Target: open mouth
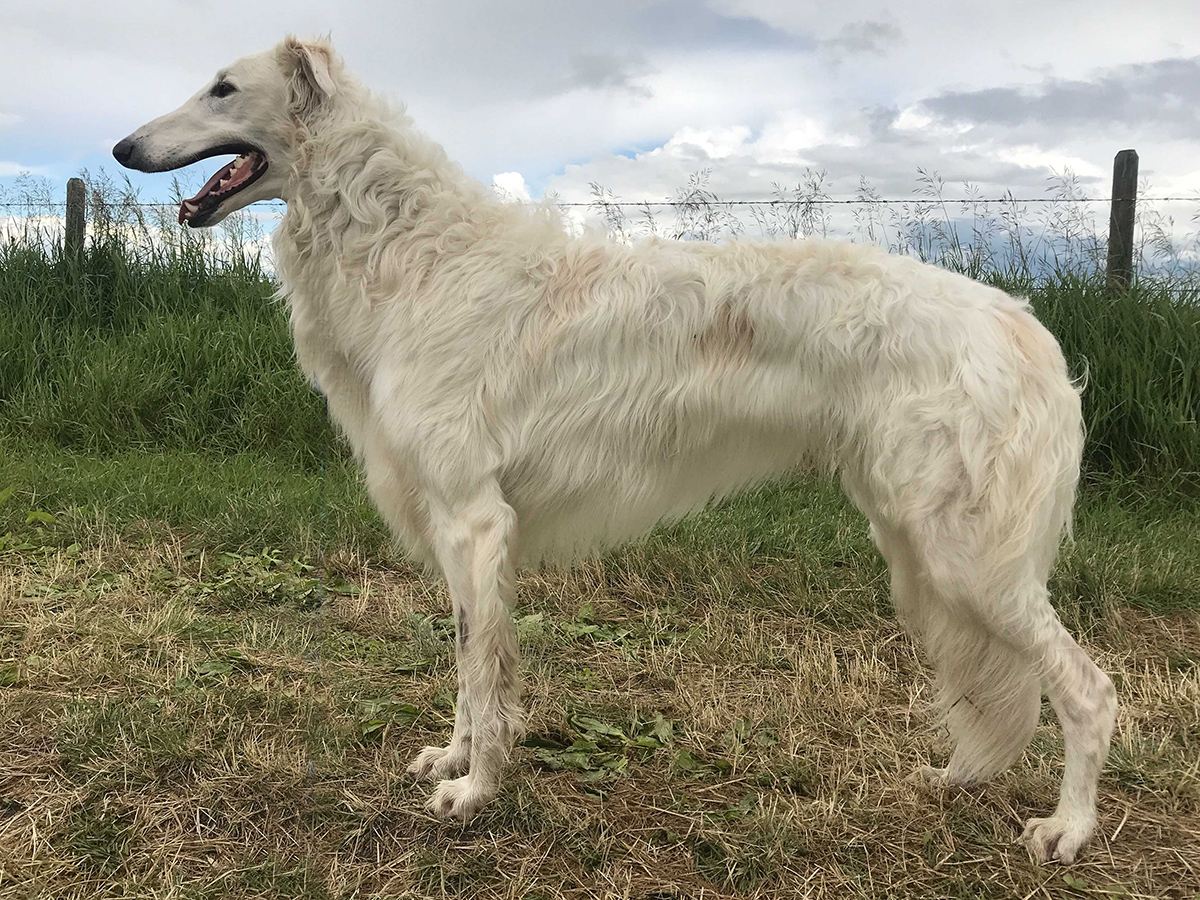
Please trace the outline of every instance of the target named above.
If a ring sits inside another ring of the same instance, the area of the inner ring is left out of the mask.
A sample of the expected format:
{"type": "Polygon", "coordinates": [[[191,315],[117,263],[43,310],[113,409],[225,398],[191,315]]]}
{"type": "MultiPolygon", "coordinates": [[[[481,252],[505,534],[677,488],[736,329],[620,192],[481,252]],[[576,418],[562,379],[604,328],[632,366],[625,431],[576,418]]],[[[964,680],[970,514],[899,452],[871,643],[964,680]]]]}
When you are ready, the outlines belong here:
{"type": "Polygon", "coordinates": [[[180,224],[187,224],[191,227],[201,227],[221,203],[233,195],[243,190],[256,181],[268,168],[267,158],[262,151],[252,148],[234,148],[240,155],[225,167],[212,176],[196,195],[182,202],[179,209],[178,220],[180,224]]]}

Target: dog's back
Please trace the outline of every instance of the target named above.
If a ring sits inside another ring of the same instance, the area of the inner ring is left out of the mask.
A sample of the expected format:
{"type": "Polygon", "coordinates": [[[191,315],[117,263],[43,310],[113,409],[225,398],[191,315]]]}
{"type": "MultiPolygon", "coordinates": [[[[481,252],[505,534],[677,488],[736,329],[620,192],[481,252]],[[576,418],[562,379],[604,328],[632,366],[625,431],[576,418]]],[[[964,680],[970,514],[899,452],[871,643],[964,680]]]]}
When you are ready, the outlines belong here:
{"type": "Polygon", "coordinates": [[[505,295],[494,299],[495,315],[470,313],[477,330],[455,329],[453,359],[478,358],[486,399],[479,418],[495,448],[498,477],[523,524],[522,558],[567,554],[637,536],[665,515],[680,514],[741,487],[804,467],[868,472],[932,415],[938,427],[1000,435],[1016,402],[1022,360],[1009,339],[1008,322],[1029,317],[1022,303],[976,282],[869,247],[833,242],[741,242],[719,245],[657,241],[629,248],[563,238],[524,258],[505,295]],[[968,377],[974,364],[992,374],[975,382],[968,377]]]}

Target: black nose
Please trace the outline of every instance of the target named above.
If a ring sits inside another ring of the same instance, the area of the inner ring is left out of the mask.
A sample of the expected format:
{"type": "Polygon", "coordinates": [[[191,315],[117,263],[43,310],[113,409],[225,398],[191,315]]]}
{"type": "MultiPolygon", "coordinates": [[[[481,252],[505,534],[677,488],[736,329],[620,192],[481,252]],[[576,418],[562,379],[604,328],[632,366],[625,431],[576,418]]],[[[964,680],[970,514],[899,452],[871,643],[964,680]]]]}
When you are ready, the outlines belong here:
{"type": "Polygon", "coordinates": [[[125,138],[115,145],[112,152],[115,159],[123,166],[128,166],[134,152],[134,144],[129,138],[125,138]]]}

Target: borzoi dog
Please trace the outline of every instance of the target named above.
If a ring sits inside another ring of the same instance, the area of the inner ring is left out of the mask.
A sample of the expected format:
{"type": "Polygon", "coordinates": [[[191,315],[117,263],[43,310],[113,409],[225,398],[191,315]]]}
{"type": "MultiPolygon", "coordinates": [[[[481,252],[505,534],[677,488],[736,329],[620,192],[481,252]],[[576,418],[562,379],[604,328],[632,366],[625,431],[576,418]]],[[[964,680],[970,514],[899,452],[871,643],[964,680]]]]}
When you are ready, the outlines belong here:
{"type": "Polygon", "coordinates": [[[1116,717],[1114,685],[1064,629],[1048,600],[1047,579],[1074,502],[1083,440],[1080,401],[1057,343],[1020,300],[971,280],[870,246],[821,241],[648,242],[622,247],[598,235],[570,236],[552,209],[503,204],[398,112],[350,76],[328,42],[288,40],[231,64],[178,109],[141,127],[113,149],[119,163],[145,172],[169,171],[217,154],[238,154],[178,210],[181,223],[202,228],[255,201],[282,197],[288,209],[274,235],[275,254],[300,364],[328,398],[329,409],[360,457],[371,496],[400,541],[445,576],[457,625],[458,701],[450,744],[423,749],[409,768],[419,779],[439,779],[428,806],[443,816],[467,819],[497,795],[507,755],[522,726],[517,638],[511,616],[516,568],[536,560],[569,557],[640,535],[665,516],[678,516],[755,482],[811,467],[837,472],[889,566],[894,604],[931,659],[953,751],[947,766],[918,773],[935,784],[985,781],[1018,760],[1034,733],[1044,689],[1066,734],[1065,772],[1054,815],[1030,821],[1023,835],[1037,859],[1071,863],[1094,830],[1097,784],[1116,717]]]}

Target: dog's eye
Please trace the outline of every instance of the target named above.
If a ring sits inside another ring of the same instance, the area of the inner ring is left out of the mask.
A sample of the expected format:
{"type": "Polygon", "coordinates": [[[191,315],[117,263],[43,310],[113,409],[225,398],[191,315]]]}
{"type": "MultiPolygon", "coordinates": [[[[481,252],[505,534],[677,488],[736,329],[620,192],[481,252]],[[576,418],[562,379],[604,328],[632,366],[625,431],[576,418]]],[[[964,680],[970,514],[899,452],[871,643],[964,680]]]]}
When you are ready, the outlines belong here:
{"type": "Polygon", "coordinates": [[[223,98],[231,94],[237,90],[235,86],[226,81],[220,81],[211,90],[211,96],[218,98],[223,98]]]}

